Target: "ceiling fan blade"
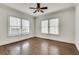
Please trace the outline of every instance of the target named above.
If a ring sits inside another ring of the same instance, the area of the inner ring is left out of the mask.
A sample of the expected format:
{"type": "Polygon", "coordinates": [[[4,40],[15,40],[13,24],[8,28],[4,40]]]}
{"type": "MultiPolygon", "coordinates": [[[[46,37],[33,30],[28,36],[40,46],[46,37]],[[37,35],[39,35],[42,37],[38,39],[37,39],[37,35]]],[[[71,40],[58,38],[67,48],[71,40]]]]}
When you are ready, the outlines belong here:
{"type": "Polygon", "coordinates": [[[45,12],[41,10],[40,10],[43,14],[45,12]]]}
{"type": "Polygon", "coordinates": [[[40,3],[37,3],[37,8],[40,8],[40,3]]]}
{"type": "Polygon", "coordinates": [[[31,7],[28,8],[32,9],[36,9],[37,8],[31,7]]]}
{"type": "Polygon", "coordinates": [[[39,8],[42,9],[48,9],[48,7],[41,7],[43,8],[39,8]]]}
{"type": "Polygon", "coordinates": [[[32,13],[36,13],[38,11],[36,10],[32,13]]]}

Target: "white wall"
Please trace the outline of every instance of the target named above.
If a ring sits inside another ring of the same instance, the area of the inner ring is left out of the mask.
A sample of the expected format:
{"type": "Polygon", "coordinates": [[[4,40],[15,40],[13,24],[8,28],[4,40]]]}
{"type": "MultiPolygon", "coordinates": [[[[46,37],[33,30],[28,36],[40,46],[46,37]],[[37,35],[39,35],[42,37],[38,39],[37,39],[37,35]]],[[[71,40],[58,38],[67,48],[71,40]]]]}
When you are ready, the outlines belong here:
{"type": "Polygon", "coordinates": [[[76,15],[75,20],[75,40],[76,38],[75,43],[79,51],[79,5],[78,3],[75,9],[75,17],[76,15]]]}
{"type": "Polygon", "coordinates": [[[74,33],[75,35],[74,30],[74,8],[70,8],[57,12],[48,14],[37,17],[36,22],[36,36],[39,37],[46,38],[59,41],[70,43],[74,43],[74,36],[75,38],[74,33]],[[50,19],[54,17],[58,17],[60,20],[59,19],[60,23],[60,30],[59,28],[60,32],[60,35],[47,35],[49,34],[45,35],[47,34],[42,34],[40,31],[40,21],[44,19],[50,19]]]}
{"type": "Polygon", "coordinates": [[[34,23],[33,18],[33,17],[29,15],[25,14],[21,12],[7,7],[2,5],[0,5],[0,45],[3,45],[9,43],[14,42],[25,39],[29,38],[34,36],[34,28],[33,21],[34,23]],[[10,15],[19,17],[23,18],[28,19],[31,21],[31,25],[30,29],[31,27],[30,33],[31,34],[23,36],[13,37],[8,37],[7,34],[7,24],[8,18],[10,15]]]}

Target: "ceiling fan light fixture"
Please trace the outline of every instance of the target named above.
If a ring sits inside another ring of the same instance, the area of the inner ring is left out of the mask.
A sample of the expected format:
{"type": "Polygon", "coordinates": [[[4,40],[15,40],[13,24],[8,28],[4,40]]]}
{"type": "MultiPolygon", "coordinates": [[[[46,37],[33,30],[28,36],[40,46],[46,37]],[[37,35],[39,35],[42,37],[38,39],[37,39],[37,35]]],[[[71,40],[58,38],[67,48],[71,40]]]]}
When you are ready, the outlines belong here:
{"type": "Polygon", "coordinates": [[[44,10],[49,8],[47,7],[41,7],[39,2],[38,4],[37,2],[37,6],[35,7],[29,7],[30,9],[34,9],[36,10],[32,13],[40,12],[44,13],[43,9],[44,10]]]}

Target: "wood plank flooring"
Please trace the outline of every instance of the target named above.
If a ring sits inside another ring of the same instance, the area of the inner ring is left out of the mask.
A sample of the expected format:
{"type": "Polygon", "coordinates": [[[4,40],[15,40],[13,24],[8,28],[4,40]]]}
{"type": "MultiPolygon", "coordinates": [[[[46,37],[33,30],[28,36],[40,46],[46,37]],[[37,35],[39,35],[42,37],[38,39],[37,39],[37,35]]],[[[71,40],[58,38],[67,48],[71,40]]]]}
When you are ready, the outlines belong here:
{"type": "Polygon", "coordinates": [[[52,40],[45,39],[41,38],[33,37],[35,38],[26,39],[26,40],[14,43],[5,45],[4,46],[0,46],[0,55],[79,55],[79,53],[76,48],[74,44],[70,44],[56,41],[52,40]]]}

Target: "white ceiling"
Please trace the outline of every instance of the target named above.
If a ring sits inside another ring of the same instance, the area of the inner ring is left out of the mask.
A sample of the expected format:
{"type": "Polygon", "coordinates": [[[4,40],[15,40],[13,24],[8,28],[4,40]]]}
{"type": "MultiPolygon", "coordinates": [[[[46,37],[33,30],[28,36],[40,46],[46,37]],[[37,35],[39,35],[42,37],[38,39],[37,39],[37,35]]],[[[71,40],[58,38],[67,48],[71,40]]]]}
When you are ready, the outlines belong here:
{"type": "Polygon", "coordinates": [[[31,15],[33,16],[37,16],[48,13],[54,12],[67,8],[74,6],[74,4],[70,3],[41,3],[42,8],[43,7],[47,6],[49,8],[45,10],[44,9],[44,13],[39,12],[33,13],[35,11],[33,9],[29,9],[29,7],[36,7],[36,3],[5,3],[4,5],[8,6],[9,7],[20,11],[31,15]]]}

